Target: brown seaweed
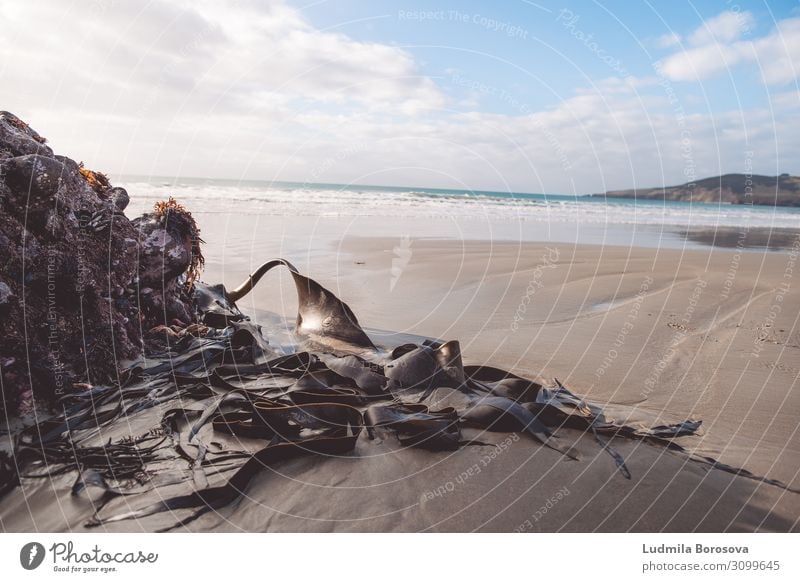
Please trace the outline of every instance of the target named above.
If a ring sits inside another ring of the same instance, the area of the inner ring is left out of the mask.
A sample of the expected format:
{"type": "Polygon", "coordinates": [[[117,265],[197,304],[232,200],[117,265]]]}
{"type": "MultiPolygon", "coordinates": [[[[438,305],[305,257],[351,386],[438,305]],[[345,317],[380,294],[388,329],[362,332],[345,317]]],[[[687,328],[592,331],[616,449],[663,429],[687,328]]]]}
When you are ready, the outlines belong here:
{"type": "Polygon", "coordinates": [[[323,343],[329,339],[338,340],[352,346],[375,350],[375,346],[360,326],[356,317],[349,306],[317,282],[300,274],[292,264],[283,259],[274,259],[263,264],[239,287],[228,293],[228,299],[234,303],[246,295],[268,271],[278,266],[286,266],[292,275],[298,295],[298,311],[295,330],[299,335],[308,336],[323,343]]]}
{"type": "Polygon", "coordinates": [[[371,406],[364,414],[365,423],[369,438],[374,440],[377,428],[391,428],[396,434],[401,444],[436,450],[457,450],[462,443],[458,412],[452,408],[447,408],[431,412],[427,406],[420,404],[405,404],[379,405],[371,406]]]}
{"type": "Polygon", "coordinates": [[[338,456],[351,454],[364,426],[369,441],[384,433],[394,435],[401,445],[448,452],[476,442],[462,439],[462,426],[505,432],[527,432],[538,442],[576,460],[579,454],[556,440],[561,429],[590,433],[626,479],[632,478],[622,456],[611,447],[611,438],[637,439],[687,455],[691,460],[788,489],[784,484],[692,454],[675,441],[697,432],[699,420],[641,429],[608,420],[600,408],[575,395],[557,380],[552,388],[490,366],[463,366],[458,342],[427,341],[401,346],[387,353],[368,338],[347,306],[321,285],[303,276],[288,262],[280,259],[265,264],[234,292],[227,294],[223,286],[194,285],[197,312],[207,328],[195,334],[178,334],[165,351],[135,363],[121,374],[119,386],[88,386],[61,399],[61,412],[17,434],[13,459],[0,457],[0,488],[7,490],[16,487],[16,466],[22,479],[80,470],[72,493],[92,498],[97,512],[90,525],[140,518],[167,511],[190,510],[187,516],[165,529],[184,526],[207,512],[234,503],[263,468],[300,456],[338,456]],[[275,350],[261,332],[234,304],[268,271],[281,264],[291,270],[300,296],[297,332],[305,349],[287,354],[275,350]],[[146,483],[153,466],[173,471],[175,480],[191,474],[196,490],[116,514],[111,507],[115,498],[126,494],[126,505],[135,505],[136,495],[144,489],[125,486],[131,481],[146,483]],[[165,403],[168,408],[148,434],[98,446],[86,443],[101,428],[165,403]],[[451,408],[433,410],[423,402],[439,387],[466,393],[470,404],[462,410],[451,408]],[[266,445],[254,451],[246,446],[227,448],[200,435],[225,435],[265,441],[266,445]],[[208,486],[208,479],[234,471],[221,485],[208,486]],[[319,326],[309,321],[320,316],[319,326]]]}
{"type": "Polygon", "coordinates": [[[510,399],[494,396],[488,396],[480,399],[461,416],[464,421],[493,431],[508,432],[527,432],[542,444],[575,460],[580,460],[579,453],[570,447],[566,447],[555,442],[553,433],[532,413],[527,409],[510,399]]]}
{"type": "Polygon", "coordinates": [[[220,415],[215,422],[215,428],[233,435],[270,439],[270,444],[252,455],[224,485],[208,488],[186,495],[178,496],[163,500],[140,509],[106,518],[95,517],[88,525],[94,526],[121,520],[148,516],[157,513],[182,509],[197,509],[190,516],[171,526],[167,530],[187,524],[208,511],[223,507],[238,499],[254,476],[264,468],[295,457],[310,454],[326,456],[337,456],[352,452],[362,428],[362,414],[355,408],[340,404],[329,404],[298,406],[286,406],[274,401],[260,400],[254,403],[253,412],[249,415],[220,415]],[[302,432],[309,429],[315,433],[309,437],[303,437],[302,432]]]}

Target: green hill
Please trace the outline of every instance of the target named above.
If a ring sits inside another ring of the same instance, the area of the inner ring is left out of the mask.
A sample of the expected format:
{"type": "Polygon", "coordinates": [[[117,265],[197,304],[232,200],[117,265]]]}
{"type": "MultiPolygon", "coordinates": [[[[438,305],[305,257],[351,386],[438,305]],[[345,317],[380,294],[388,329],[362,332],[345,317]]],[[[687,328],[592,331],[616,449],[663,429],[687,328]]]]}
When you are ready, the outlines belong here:
{"type": "Polygon", "coordinates": [[[760,175],[726,174],[721,176],[708,178],[677,186],[658,188],[646,188],[609,191],[604,194],[595,194],[591,196],[604,196],[618,198],[635,198],[639,199],[736,204],[751,204],[777,206],[791,206],[800,207],[800,177],[784,174],[775,177],[760,175]]]}

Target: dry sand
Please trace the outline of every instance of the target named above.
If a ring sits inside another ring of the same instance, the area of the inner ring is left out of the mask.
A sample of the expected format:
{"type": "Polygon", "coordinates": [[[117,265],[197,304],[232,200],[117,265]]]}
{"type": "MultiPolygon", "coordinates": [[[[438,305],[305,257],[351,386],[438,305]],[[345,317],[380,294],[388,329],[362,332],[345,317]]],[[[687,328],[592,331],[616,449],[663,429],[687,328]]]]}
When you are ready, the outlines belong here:
{"type": "MultiPolygon", "coordinates": [[[[788,251],[765,253],[710,249],[693,251],[410,238],[326,238],[316,234],[305,240],[275,223],[256,231],[244,218],[234,226],[220,223],[205,229],[210,258],[204,279],[234,286],[260,261],[281,254],[346,300],[378,343],[398,341],[384,330],[461,341],[465,363],[489,363],[532,378],[559,379],[577,393],[606,407],[612,417],[649,425],[692,418],[703,420],[703,436],[681,439],[694,452],[800,488],[799,378],[800,370],[800,259],[788,251]]],[[[573,462],[523,436],[511,441],[507,433],[469,434],[484,441],[507,444],[504,449],[470,446],[449,454],[399,448],[394,441],[372,442],[363,436],[352,459],[297,459],[260,473],[239,503],[197,520],[189,529],[201,531],[791,531],[800,529],[800,494],[769,484],[717,470],[656,446],[615,438],[614,445],[625,458],[634,478],[625,480],[591,437],[562,429],[562,437],[575,443],[584,459],[573,462]]],[[[2,530],[76,531],[91,513],[85,502],[68,497],[74,476],[26,484],[26,498],[9,494],[0,503],[2,530]]],[[[239,306],[269,327],[276,323],[270,311],[292,317],[296,303],[288,277],[270,274],[239,306]]],[[[108,525],[107,531],[137,531],[156,528],[170,516],[108,525]]],[[[435,397],[458,404],[458,395],[442,388],[435,397]]],[[[188,490],[185,484],[165,489],[165,495],[188,490]]]]}

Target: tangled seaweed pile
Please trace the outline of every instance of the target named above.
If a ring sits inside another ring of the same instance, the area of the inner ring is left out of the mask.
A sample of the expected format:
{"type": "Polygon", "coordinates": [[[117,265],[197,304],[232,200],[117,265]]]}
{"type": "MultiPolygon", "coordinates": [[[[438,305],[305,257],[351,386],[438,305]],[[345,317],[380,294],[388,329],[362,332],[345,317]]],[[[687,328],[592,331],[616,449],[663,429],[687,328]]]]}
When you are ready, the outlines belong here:
{"type": "MultiPolygon", "coordinates": [[[[155,529],[144,517],[167,512],[175,521],[161,530],[185,526],[205,513],[225,507],[241,497],[255,475],[265,468],[298,456],[332,457],[351,454],[359,441],[365,446],[378,437],[396,437],[403,446],[450,452],[466,445],[494,446],[463,438],[464,427],[478,427],[484,430],[526,433],[531,439],[576,461],[579,455],[555,433],[572,430],[590,433],[616,465],[622,478],[632,478],[624,460],[606,440],[615,437],[643,440],[656,445],[684,452],[675,439],[696,433],[700,423],[693,421],[643,430],[609,421],[601,409],[585,402],[558,382],[550,388],[490,366],[463,366],[458,342],[427,341],[386,349],[375,345],[361,327],[350,308],[324,287],[304,276],[284,259],[267,262],[239,288],[229,293],[221,286],[194,285],[193,299],[201,323],[171,335],[172,345],[165,351],[126,369],[118,387],[97,385],[62,398],[63,414],[22,431],[17,440],[13,458],[23,480],[45,478],[67,471],[78,472],[71,495],[89,500],[88,527],[131,519],[144,519],[139,527],[155,529]],[[266,272],[281,265],[290,269],[298,294],[297,343],[291,347],[272,345],[257,326],[240,312],[233,301],[247,293],[266,272]],[[433,391],[444,388],[461,393],[465,406],[435,409],[429,405],[433,391]],[[142,423],[152,408],[160,408],[160,423],[151,426],[142,423]],[[169,497],[157,489],[180,483],[186,492],[169,497]],[[139,436],[132,436],[130,426],[143,428],[139,436]]],[[[687,454],[687,458],[728,472],[786,487],[781,484],[717,462],[687,454]]],[[[5,476],[0,490],[14,487],[5,476]]]]}
{"type": "Polygon", "coordinates": [[[112,187],[107,177],[63,156],[55,155],[44,138],[13,114],[0,111],[0,267],[0,317],[3,321],[0,351],[1,413],[30,410],[34,394],[42,403],[71,393],[75,384],[116,384],[121,360],[136,359],[150,348],[146,331],[158,325],[191,324],[195,318],[188,292],[202,265],[199,231],[190,214],[173,200],[163,204],[152,213],[131,221],[123,214],[129,199],[125,189],[112,187]]]}

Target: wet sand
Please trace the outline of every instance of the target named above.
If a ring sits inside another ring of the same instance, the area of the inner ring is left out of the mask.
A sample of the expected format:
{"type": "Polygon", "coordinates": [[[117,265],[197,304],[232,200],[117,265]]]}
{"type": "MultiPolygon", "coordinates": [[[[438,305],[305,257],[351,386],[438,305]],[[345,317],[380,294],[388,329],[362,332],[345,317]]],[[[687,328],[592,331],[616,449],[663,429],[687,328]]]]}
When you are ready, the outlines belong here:
{"type": "MultiPolygon", "coordinates": [[[[690,251],[535,243],[494,242],[395,236],[367,237],[291,228],[285,222],[244,219],[204,224],[208,262],[204,279],[236,286],[261,260],[282,255],[348,302],[377,343],[392,343],[395,332],[460,341],[466,365],[486,363],[549,382],[556,376],[576,393],[606,407],[610,416],[649,426],[691,418],[703,420],[703,436],[683,438],[681,443],[699,454],[800,488],[800,437],[798,433],[800,357],[800,263],[796,252],[744,252],[716,249],[690,251]]],[[[634,478],[625,480],[591,438],[565,429],[558,433],[568,442],[575,440],[583,460],[574,462],[522,435],[515,441],[508,433],[471,434],[502,448],[472,446],[446,453],[401,448],[393,441],[371,442],[363,435],[352,458],[294,460],[260,473],[239,503],[198,519],[189,528],[196,531],[791,531],[800,530],[800,494],[687,460],[687,455],[640,442],[614,439],[634,478]]],[[[24,500],[16,493],[0,500],[0,524],[5,531],[80,531],[92,508],[68,495],[75,475],[26,483],[24,500]]],[[[271,329],[281,321],[272,311],[292,319],[297,302],[288,277],[272,273],[238,306],[271,329]]],[[[162,517],[106,525],[106,531],[138,531],[157,528],[162,517]]],[[[459,402],[460,395],[443,388],[435,396],[445,404],[459,402]]],[[[192,489],[189,482],[164,488],[163,497],[192,489]]]]}

